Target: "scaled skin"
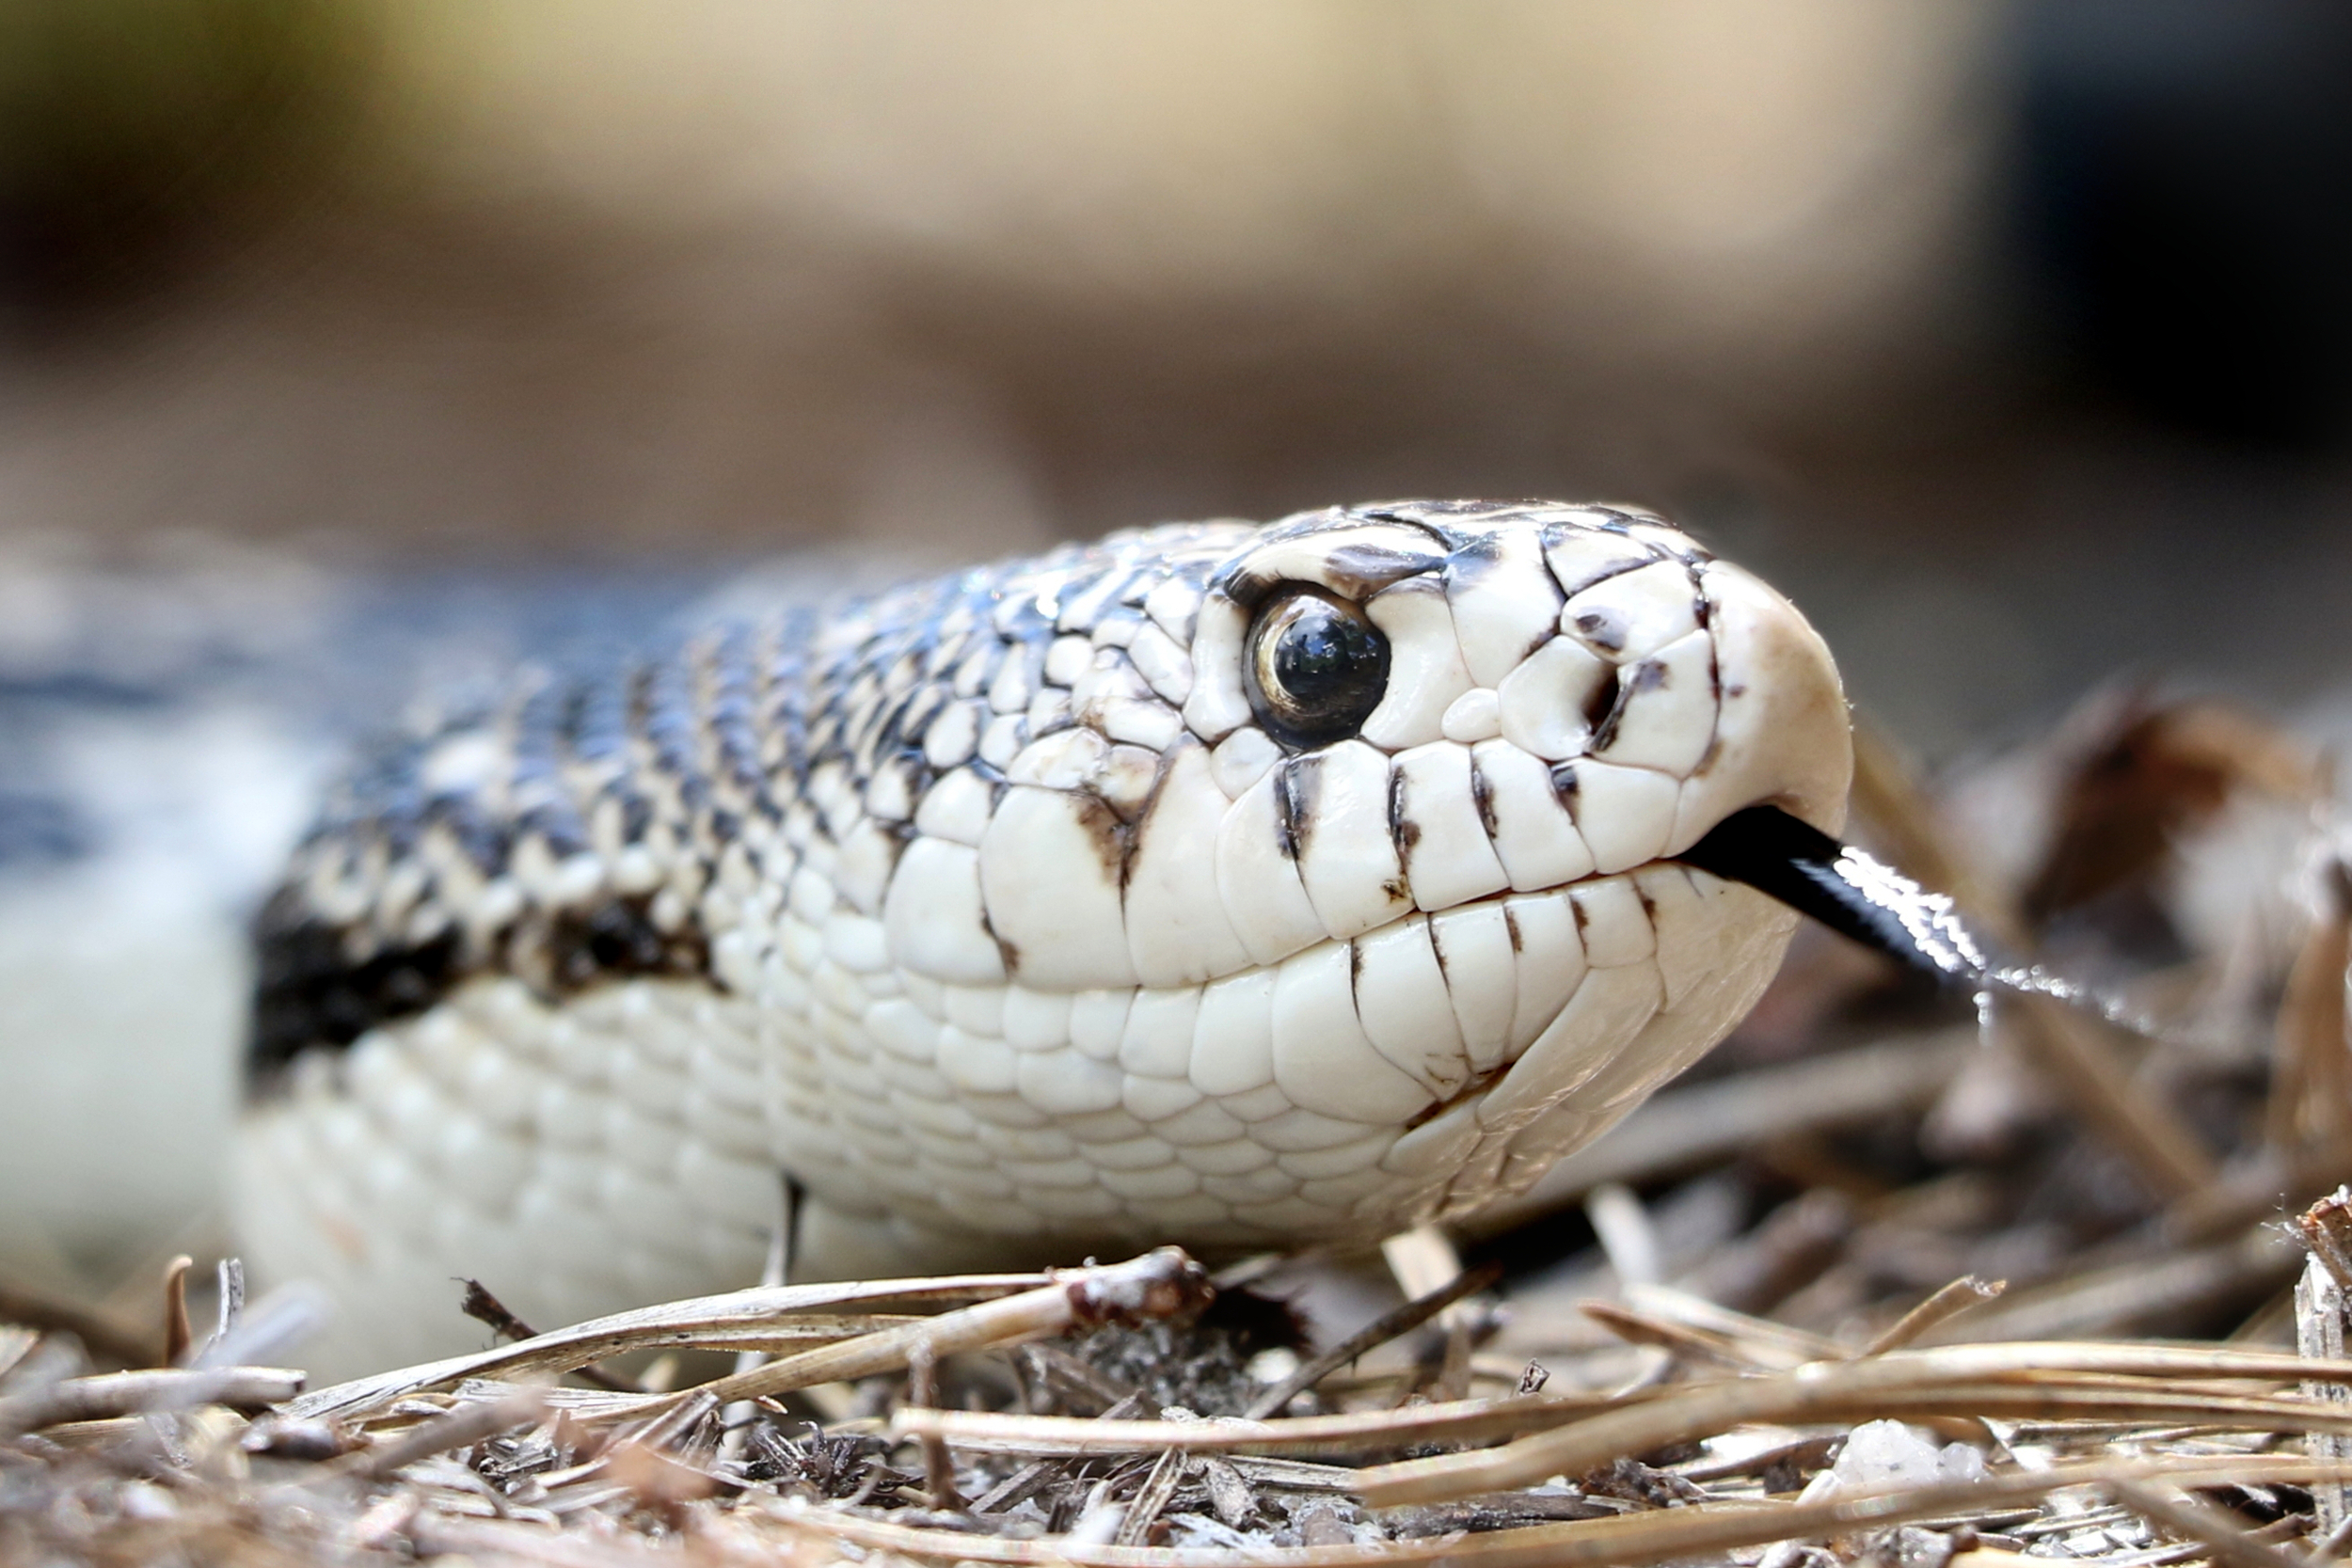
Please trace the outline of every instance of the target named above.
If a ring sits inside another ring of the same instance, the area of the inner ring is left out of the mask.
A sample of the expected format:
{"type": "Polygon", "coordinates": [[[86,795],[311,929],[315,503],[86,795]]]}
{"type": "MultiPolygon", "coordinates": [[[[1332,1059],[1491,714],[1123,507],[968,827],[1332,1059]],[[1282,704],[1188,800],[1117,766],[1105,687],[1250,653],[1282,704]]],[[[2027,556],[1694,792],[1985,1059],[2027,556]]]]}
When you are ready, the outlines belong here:
{"type": "Polygon", "coordinates": [[[315,1364],[329,1373],[471,1347],[481,1331],[454,1312],[452,1275],[478,1276],[528,1321],[548,1324],[755,1279],[787,1172],[807,1191],[796,1273],[804,1277],[1047,1260],[1176,1240],[1207,1251],[1377,1238],[1518,1192],[1710,1047],[1750,1007],[1776,967],[1796,917],[1765,896],[1668,861],[1737,809],[1766,801],[1836,832],[1851,766],[1846,709],[1827,650],[1787,601],[1647,515],[1559,505],[1417,502],[1144,531],[905,589],[820,621],[721,630],[622,679],[520,689],[512,705],[420,740],[340,795],[264,918],[257,1098],[239,1144],[235,1223],[259,1275],[325,1282],[342,1313],[315,1364]],[[1388,640],[1391,666],[1379,705],[1344,737],[1301,750],[1270,735],[1246,680],[1256,613],[1305,587],[1360,607],[1388,640]]]}

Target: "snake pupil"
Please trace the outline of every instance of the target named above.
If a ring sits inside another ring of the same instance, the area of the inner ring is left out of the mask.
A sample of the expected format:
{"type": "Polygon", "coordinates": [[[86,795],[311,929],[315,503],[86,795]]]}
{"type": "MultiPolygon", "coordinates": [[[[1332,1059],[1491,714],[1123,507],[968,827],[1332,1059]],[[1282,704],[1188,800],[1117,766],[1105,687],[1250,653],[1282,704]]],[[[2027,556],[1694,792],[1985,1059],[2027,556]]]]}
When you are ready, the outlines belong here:
{"type": "Polygon", "coordinates": [[[1359,609],[1313,591],[1301,591],[1277,601],[1263,613],[1253,640],[1251,696],[1261,718],[1277,736],[1296,745],[1319,744],[1353,733],[1377,706],[1385,690],[1390,663],[1389,642],[1359,609]]]}

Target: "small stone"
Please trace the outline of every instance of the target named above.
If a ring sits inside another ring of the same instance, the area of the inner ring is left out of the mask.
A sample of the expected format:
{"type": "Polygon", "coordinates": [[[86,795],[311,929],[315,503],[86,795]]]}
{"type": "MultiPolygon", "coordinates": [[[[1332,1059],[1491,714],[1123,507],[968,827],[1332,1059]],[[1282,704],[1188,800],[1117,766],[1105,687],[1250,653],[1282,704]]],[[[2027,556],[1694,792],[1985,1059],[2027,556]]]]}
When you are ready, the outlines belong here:
{"type": "Polygon", "coordinates": [[[1933,1484],[1943,1480],[1941,1447],[1931,1438],[1892,1418],[1863,1423],[1851,1431],[1832,1469],[1842,1485],[1853,1487],[1867,1487],[1892,1482],[1918,1485],[1933,1484]]]}

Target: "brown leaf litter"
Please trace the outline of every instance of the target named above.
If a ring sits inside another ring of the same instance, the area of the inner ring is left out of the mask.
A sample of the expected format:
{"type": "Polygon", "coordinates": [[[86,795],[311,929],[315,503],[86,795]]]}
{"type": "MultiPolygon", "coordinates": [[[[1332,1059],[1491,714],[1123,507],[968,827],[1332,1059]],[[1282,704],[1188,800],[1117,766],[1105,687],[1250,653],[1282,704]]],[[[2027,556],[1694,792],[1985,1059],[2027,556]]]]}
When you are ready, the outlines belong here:
{"type": "MultiPolygon", "coordinates": [[[[1379,1259],[1250,1259],[1213,1275],[1174,1249],[1060,1272],[755,1288],[535,1333],[478,1289],[469,1308],[511,1340],[477,1354],[307,1391],[294,1370],[210,1364],[188,1326],[185,1261],[168,1272],[152,1330],[1,1289],[0,1371],[0,1562],[477,1562],[579,1565],[798,1561],[1305,1565],[1721,1562],[1750,1568],[1995,1568],[2018,1559],[2317,1568],[2352,1540],[2352,1362],[2344,1344],[2352,1245],[2352,1072],[2344,1000],[2352,906],[2324,767],[2294,735],[2239,708],[2136,694],[2093,705],[2040,745],[1949,779],[1931,801],[1883,744],[1866,745],[1855,831],[1879,852],[1955,895],[2015,956],[2099,987],[2131,1024],[2030,998],[1974,1016],[1971,1004],[1807,938],[1755,1022],[1698,1069],[1475,1233],[1397,1237],[1379,1259]],[[718,1372],[674,1389],[698,1355],[718,1372]]],[[[238,1343],[231,1274],[215,1348],[238,1343]]]]}

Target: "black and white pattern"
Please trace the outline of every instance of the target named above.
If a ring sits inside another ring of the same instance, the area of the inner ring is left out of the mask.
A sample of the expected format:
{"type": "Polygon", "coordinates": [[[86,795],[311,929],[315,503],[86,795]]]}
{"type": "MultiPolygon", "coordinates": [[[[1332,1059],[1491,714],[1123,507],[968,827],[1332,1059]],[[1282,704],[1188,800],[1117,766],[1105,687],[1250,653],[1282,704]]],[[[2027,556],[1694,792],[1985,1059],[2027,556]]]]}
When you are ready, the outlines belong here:
{"type": "Polygon", "coordinates": [[[1786,602],[1651,516],[1598,507],[1415,502],[1147,531],[894,591],[834,611],[711,629],[675,653],[581,677],[535,679],[382,755],[342,787],[266,911],[240,1218],[263,1269],[326,1276],[373,1347],[453,1272],[484,1275],[527,1316],[570,1317],[755,1272],[780,1170],[815,1195],[818,1266],[854,1267],[885,1244],[942,1257],[962,1243],[1041,1251],[1163,1238],[1222,1247],[1375,1235],[1517,1191],[1716,1040],[1767,981],[1795,917],[1761,895],[1671,861],[1728,814],[1767,800],[1834,832],[1850,768],[1844,707],[1826,651],[1786,602]],[[1302,749],[1269,733],[1251,705],[1248,639],[1260,607],[1284,592],[1320,593],[1360,611],[1386,640],[1386,688],[1353,735],[1302,749]]]}

